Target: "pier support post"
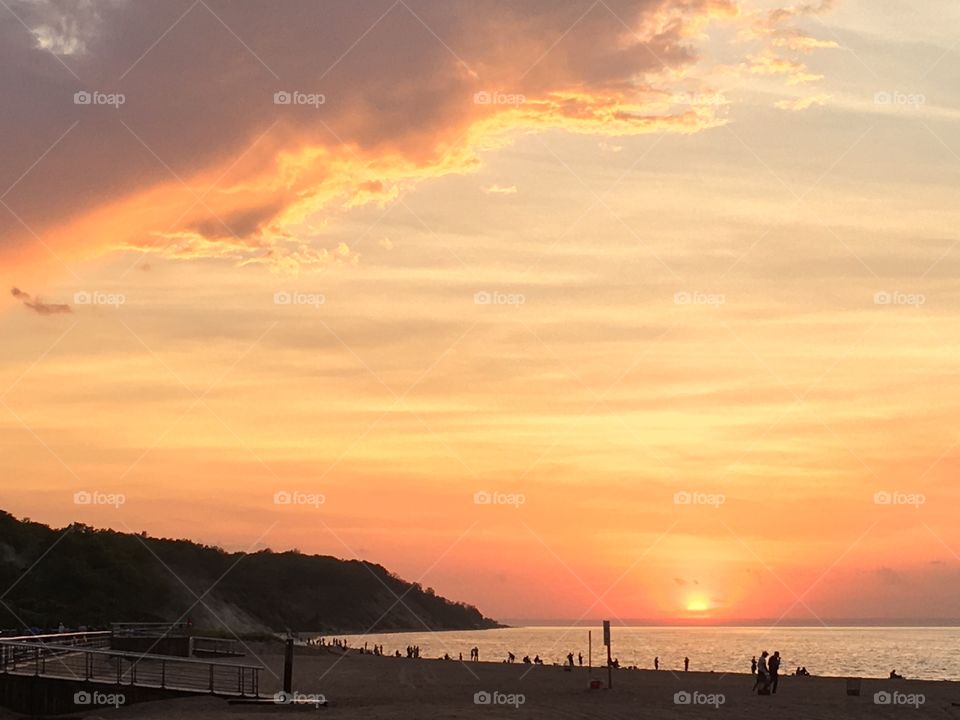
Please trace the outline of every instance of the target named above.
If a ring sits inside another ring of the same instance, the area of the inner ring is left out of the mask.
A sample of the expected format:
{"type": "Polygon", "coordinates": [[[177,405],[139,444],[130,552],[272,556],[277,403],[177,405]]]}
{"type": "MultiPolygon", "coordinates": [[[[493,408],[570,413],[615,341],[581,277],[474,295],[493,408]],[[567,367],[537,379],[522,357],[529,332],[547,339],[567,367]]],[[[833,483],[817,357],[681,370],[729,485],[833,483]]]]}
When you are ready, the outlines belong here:
{"type": "Polygon", "coordinates": [[[294,642],[292,638],[288,638],[286,642],[284,665],[283,686],[284,693],[289,694],[292,692],[292,680],[293,658],[294,642]]]}

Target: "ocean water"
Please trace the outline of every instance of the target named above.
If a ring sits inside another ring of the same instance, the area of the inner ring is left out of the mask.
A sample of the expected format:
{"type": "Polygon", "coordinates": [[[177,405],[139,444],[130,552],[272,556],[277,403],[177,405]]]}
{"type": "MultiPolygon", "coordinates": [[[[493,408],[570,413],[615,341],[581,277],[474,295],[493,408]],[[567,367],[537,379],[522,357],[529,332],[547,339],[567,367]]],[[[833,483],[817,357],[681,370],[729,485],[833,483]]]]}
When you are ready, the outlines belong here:
{"type": "MultiPolygon", "coordinates": [[[[960,628],[954,627],[735,627],[614,627],[612,631],[612,653],[622,667],[653,668],[654,657],[659,656],[661,670],[683,670],[683,657],[690,657],[690,670],[749,673],[751,659],[763,650],[780,652],[782,659],[781,674],[789,674],[804,665],[812,675],[872,677],[887,677],[892,669],[908,678],[940,680],[960,680],[960,628]]],[[[337,636],[353,647],[384,645],[384,653],[404,652],[407,645],[420,645],[422,657],[437,658],[447,653],[452,657],[469,659],[470,647],[479,647],[481,661],[503,661],[511,651],[520,663],[524,655],[539,655],[546,664],[564,663],[568,652],[582,652],[585,666],[588,662],[588,629],[593,631],[593,666],[603,664],[602,628],[573,627],[521,627],[476,631],[419,632],[337,636]]]]}

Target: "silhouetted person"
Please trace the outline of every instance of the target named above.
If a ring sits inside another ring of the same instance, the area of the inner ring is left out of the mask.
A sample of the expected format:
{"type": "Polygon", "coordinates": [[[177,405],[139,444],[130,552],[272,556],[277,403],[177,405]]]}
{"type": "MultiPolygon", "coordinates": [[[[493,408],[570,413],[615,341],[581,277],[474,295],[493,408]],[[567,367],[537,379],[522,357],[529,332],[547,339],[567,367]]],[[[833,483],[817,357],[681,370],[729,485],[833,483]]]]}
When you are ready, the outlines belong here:
{"type": "Polygon", "coordinates": [[[901,675],[897,673],[894,668],[894,670],[891,670],[889,677],[891,679],[904,679],[904,676],[901,675]]]}
{"type": "Polygon", "coordinates": [[[583,659],[582,652],[578,652],[578,663],[581,668],[583,665],[583,659]]]}
{"type": "Polygon", "coordinates": [[[775,695],[777,690],[779,681],[779,671],[781,660],[779,651],[775,651],[768,661],[768,666],[770,678],[771,692],[775,695]]]}
{"type": "Polygon", "coordinates": [[[659,657],[657,656],[654,661],[654,666],[655,670],[659,670],[659,657]]]}
{"type": "Polygon", "coordinates": [[[689,657],[685,657],[684,660],[684,670],[686,673],[689,669],[689,664],[690,662],[689,657]]]}
{"type": "Polygon", "coordinates": [[[751,664],[751,673],[752,675],[756,675],[757,671],[757,659],[755,655],[752,659],[751,664]]]}
{"type": "Polygon", "coordinates": [[[536,654],[533,663],[538,665],[543,664],[543,660],[538,656],[540,655],[536,654]]]}
{"type": "Polygon", "coordinates": [[[511,664],[515,662],[515,656],[512,652],[508,652],[508,655],[507,662],[511,664]]]}
{"type": "Polygon", "coordinates": [[[757,667],[757,676],[752,690],[756,690],[760,694],[769,694],[769,682],[767,662],[768,655],[767,651],[763,651],[760,656],[757,667]]]}
{"type": "Polygon", "coordinates": [[[574,667],[574,657],[572,651],[570,654],[569,652],[567,658],[569,667],[574,667]]]}
{"type": "Polygon", "coordinates": [[[531,664],[531,660],[529,656],[530,655],[525,655],[522,661],[525,664],[531,664]]]}

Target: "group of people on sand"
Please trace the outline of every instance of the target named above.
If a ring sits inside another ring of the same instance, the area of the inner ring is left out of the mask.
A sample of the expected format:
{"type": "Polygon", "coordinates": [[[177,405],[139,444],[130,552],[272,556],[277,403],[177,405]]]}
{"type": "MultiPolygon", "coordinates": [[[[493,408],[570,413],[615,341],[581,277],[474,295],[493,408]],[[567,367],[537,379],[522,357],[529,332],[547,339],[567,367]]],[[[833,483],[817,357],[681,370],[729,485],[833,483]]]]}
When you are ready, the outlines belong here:
{"type": "MultiPolygon", "coordinates": [[[[571,668],[575,667],[574,656],[571,651],[567,656],[567,661],[566,665],[571,668]]],[[[583,665],[583,657],[582,652],[577,654],[577,661],[580,667],[584,666],[583,665]]]]}
{"type": "Polygon", "coordinates": [[[771,656],[765,649],[761,654],[759,660],[755,657],[751,660],[751,673],[756,676],[755,682],[752,690],[759,695],[776,694],[779,683],[781,659],[779,651],[775,651],[771,656]]]}
{"type": "MultiPolygon", "coordinates": [[[[684,667],[684,671],[687,672],[689,671],[690,662],[690,658],[685,656],[683,660],[684,667]]],[[[654,658],[654,669],[659,671],[660,667],[660,660],[659,656],[654,658]]]]}

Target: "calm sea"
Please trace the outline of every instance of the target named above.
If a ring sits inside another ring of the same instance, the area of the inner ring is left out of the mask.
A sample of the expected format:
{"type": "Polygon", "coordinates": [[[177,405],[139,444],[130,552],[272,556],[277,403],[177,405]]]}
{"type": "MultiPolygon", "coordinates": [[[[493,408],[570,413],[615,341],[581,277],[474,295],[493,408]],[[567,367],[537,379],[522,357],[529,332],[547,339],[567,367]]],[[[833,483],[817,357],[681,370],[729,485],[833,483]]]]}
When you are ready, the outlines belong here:
{"type": "MultiPolygon", "coordinates": [[[[799,666],[805,666],[813,675],[886,677],[892,669],[909,678],[960,680],[960,627],[819,627],[769,628],[755,627],[613,627],[612,651],[622,667],[633,666],[652,670],[654,657],[659,656],[661,669],[682,669],[684,656],[691,658],[690,671],[749,672],[751,658],[764,650],[778,650],[783,658],[782,673],[791,673],[799,666]]],[[[519,627],[494,630],[396,633],[338,637],[346,639],[351,647],[383,644],[385,653],[404,652],[407,645],[420,645],[422,657],[436,658],[448,653],[456,660],[461,652],[468,660],[470,647],[479,647],[481,661],[502,661],[512,651],[520,662],[524,655],[539,656],[548,664],[564,662],[568,652],[583,653],[585,666],[588,662],[588,629],[584,627],[519,627]]],[[[592,628],[594,666],[605,659],[601,628],[592,628]]]]}

